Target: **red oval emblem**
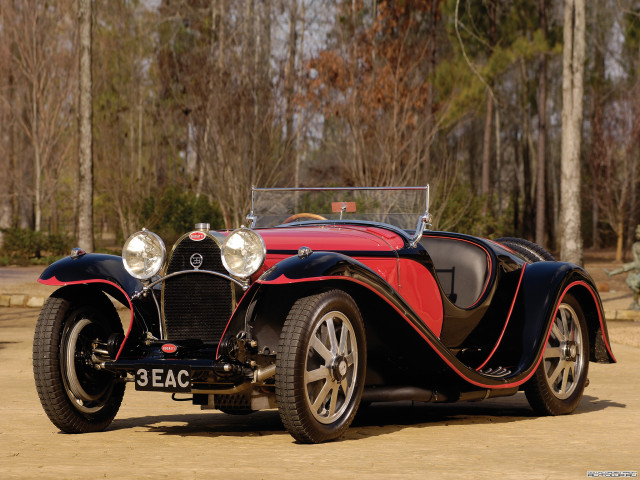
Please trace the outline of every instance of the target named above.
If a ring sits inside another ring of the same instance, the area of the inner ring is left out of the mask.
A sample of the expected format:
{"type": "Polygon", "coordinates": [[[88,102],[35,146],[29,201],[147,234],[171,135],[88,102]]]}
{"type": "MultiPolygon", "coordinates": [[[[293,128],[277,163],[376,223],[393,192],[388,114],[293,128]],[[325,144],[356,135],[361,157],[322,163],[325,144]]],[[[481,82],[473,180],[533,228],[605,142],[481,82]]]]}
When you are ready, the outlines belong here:
{"type": "Polygon", "coordinates": [[[162,345],[161,349],[164,353],[171,354],[175,353],[176,352],[178,348],[176,345],[172,344],[166,344],[162,345]]]}
{"type": "Polygon", "coordinates": [[[206,236],[206,234],[202,232],[196,231],[193,232],[189,234],[189,238],[194,241],[199,241],[203,240],[206,236]]]}

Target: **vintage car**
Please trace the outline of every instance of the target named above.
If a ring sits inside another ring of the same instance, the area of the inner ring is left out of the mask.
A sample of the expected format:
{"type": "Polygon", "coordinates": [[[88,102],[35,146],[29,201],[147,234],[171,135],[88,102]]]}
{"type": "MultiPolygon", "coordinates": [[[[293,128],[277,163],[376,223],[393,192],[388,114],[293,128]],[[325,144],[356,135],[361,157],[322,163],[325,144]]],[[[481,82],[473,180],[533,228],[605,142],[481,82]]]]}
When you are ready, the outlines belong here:
{"type": "Polygon", "coordinates": [[[168,253],[159,236],[143,228],[125,242],[122,257],[87,253],[76,247],[69,256],[47,267],[38,281],[59,287],[44,304],[36,325],[33,352],[35,382],[42,405],[51,422],[64,432],[77,433],[104,430],[113,420],[121,404],[127,382],[137,389],[171,393],[173,398],[231,414],[247,414],[257,410],[277,408],[286,430],[300,443],[317,443],[341,437],[360,408],[379,401],[457,402],[513,395],[523,390],[533,410],[541,415],[564,415],[576,410],[588,381],[589,362],[615,362],[598,292],[588,273],[577,265],[555,261],[542,247],[514,237],[490,240],[463,234],[430,230],[429,186],[396,188],[253,188],[248,226],[231,231],[214,231],[203,222],[177,240],[168,253]],[[112,299],[130,309],[130,322],[121,321],[112,299]]]}

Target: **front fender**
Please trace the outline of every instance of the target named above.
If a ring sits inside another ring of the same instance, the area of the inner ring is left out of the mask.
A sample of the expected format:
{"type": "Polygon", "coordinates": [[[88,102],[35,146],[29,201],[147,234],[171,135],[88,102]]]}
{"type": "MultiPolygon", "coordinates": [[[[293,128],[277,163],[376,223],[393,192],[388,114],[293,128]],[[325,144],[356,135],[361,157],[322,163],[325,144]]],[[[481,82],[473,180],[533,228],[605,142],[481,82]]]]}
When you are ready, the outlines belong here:
{"type": "Polygon", "coordinates": [[[150,314],[142,314],[146,311],[154,311],[144,306],[144,302],[135,309],[131,299],[134,293],[142,290],[143,286],[139,280],[131,276],[125,269],[121,257],[112,255],[100,254],[86,254],[79,257],[67,257],[52,264],[45,269],[38,280],[41,284],[56,286],[95,285],[130,309],[130,323],[124,339],[117,353],[116,360],[120,357],[127,342],[133,332],[139,333],[140,325],[136,326],[134,331],[134,319],[138,317],[133,313],[137,311],[141,318],[147,317],[151,324],[155,325],[160,321],[150,314]]]}
{"type": "Polygon", "coordinates": [[[102,254],[86,254],[79,257],[67,257],[55,262],[45,269],[38,280],[41,284],[52,285],[67,285],[97,283],[104,284],[104,290],[123,304],[129,305],[131,296],[142,289],[142,283],[127,272],[124,267],[122,258],[118,256],[102,254]]]}
{"type": "Polygon", "coordinates": [[[306,257],[292,256],[281,261],[265,272],[257,281],[263,284],[276,284],[293,283],[299,281],[305,281],[330,277],[347,277],[375,283],[388,283],[367,266],[348,256],[334,252],[315,252],[306,257]]]}
{"type": "Polygon", "coordinates": [[[430,311],[422,311],[420,315],[400,294],[394,287],[381,276],[366,265],[351,257],[336,252],[316,252],[305,258],[294,256],[290,257],[276,264],[259,278],[257,283],[268,286],[319,283],[329,281],[347,281],[365,288],[372,292],[384,300],[400,314],[408,318],[433,339],[438,339],[437,334],[433,330],[434,326],[440,327],[442,323],[442,307],[438,296],[438,306],[430,311]]]}
{"type": "Polygon", "coordinates": [[[319,289],[331,288],[341,284],[344,289],[362,288],[381,299],[389,305],[401,316],[407,319],[414,328],[434,342],[438,342],[437,337],[429,327],[429,323],[441,323],[441,319],[421,318],[393,287],[388,282],[369,267],[351,257],[335,252],[315,252],[305,258],[294,256],[284,259],[265,272],[252,286],[240,302],[227,327],[226,334],[233,335],[242,330],[262,331],[262,340],[267,335],[272,349],[277,344],[279,332],[290,307],[295,299],[319,289]],[[260,317],[257,324],[252,323],[256,317],[260,317]]]}

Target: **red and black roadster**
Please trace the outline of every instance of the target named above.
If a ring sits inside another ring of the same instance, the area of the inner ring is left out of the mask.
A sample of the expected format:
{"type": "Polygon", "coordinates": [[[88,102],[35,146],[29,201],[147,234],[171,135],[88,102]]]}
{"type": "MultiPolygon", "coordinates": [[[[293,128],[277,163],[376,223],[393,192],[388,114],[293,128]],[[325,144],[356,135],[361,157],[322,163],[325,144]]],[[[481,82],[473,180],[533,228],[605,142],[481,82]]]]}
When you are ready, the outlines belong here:
{"type": "Polygon", "coordinates": [[[179,238],[168,253],[159,237],[145,228],[128,238],[121,257],[86,253],[76,247],[70,256],[47,267],[38,281],[60,287],[46,302],[37,321],[33,351],[35,382],[43,408],[56,427],[70,434],[102,430],[112,422],[120,406],[127,382],[137,389],[172,393],[175,399],[187,399],[204,409],[217,409],[232,415],[277,407],[285,428],[297,441],[313,443],[336,439],[349,427],[360,405],[391,401],[452,402],[513,395],[523,389],[533,409],[541,415],[567,414],[577,408],[586,387],[589,361],[614,362],[599,295],[590,276],[577,265],[555,261],[543,248],[522,239],[504,238],[493,241],[462,234],[430,230],[429,187],[253,189],[249,226],[232,231],[214,231],[204,222],[179,238]],[[125,333],[112,299],[131,309],[125,333]]]}

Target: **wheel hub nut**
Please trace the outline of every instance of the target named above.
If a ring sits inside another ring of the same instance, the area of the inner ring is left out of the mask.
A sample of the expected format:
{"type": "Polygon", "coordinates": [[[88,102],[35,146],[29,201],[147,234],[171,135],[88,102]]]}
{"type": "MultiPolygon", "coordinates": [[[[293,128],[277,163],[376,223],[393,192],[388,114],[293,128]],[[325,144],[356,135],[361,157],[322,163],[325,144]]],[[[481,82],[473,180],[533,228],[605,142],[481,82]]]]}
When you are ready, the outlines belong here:
{"type": "Polygon", "coordinates": [[[575,360],[577,356],[577,345],[575,341],[570,341],[565,343],[564,348],[564,354],[565,360],[571,361],[575,361],[575,360]]]}
{"type": "Polygon", "coordinates": [[[342,380],[345,376],[348,370],[348,367],[346,359],[344,356],[336,356],[332,362],[331,371],[332,377],[338,382],[342,380]]]}

